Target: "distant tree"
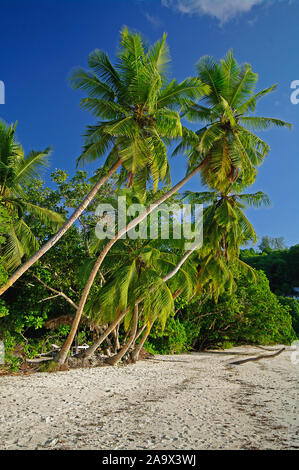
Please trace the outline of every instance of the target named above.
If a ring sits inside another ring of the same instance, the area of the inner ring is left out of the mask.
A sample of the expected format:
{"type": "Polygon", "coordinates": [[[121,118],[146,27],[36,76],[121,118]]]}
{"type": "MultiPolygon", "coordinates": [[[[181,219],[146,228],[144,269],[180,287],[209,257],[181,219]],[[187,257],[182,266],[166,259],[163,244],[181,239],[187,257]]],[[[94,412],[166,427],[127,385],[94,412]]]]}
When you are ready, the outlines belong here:
{"type": "Polygon", "coordinates": [[[282,237],[275,238],[267,236],[263,236],[259,248],[262,252],[267,252],[275,250],[282,250],[286,248],[284,242],[284,238],[282,237]]]}
{"type": "Polygon", "coordinates": [[[257,269],[263,270],[269,279],[271,289],[276,295],[295,296],[296,294],[295,288],[299,286],[299,245],[296,245],[288,249],[278,250],[267,249],[259,253],[252,254],[247,252],[249,250],[242,250],[240,255],[241,259],[251,266],[257,269]]]}

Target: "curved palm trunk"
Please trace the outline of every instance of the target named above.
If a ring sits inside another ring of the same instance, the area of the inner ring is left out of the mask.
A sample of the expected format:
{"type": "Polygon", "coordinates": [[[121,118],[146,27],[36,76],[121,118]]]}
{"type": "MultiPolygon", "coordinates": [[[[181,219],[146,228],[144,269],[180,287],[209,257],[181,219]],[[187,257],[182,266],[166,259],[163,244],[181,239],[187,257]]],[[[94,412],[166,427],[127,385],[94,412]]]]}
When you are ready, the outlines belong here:
{"type": "Polygon", "coordinates": [[[116,328],[112,331],[112,333],[114,340],[114,353],[117,353],[121,346],[120,347],[119,336],[119,323],[116,328]]]}
{"type": "Polygon", "coordinates": [[[137,331],[138,321],[138,303],[136,303],[134,307],[133,325],[127,342],[120,350],[116,355],[106,360],[106,363],[113,366],[117,365],[119,362],[127,352],[131,346],[135,339],[137,331]]]}
{"type": "MultiPolygon", "coordinates": [[[[137,330],[133,341],[130,346],[130,350],[133,350],[135,347],[136,342],[138,339],[142,334],[146,327],[146,324],[144,325],[138,329],[137,330]]],[[[143,308],[142,310],[139,314],[139,321],[141,317],[142,312],[143,314],[143,308]]],[[[139,302],[137,303],[136,301],[135,306],[139,307],[139,302]]]]}
{"type": "Polygon", "coordinates": [[[134,349],[131,355],[132,362],[136,362],[138,360],[140,352],[146,340],[149,335],[154,322],[151,322],[151,323],[147,325],[147,329],[141,340],[138,344],[134,349]]]}
{"type": "Polygon", "coordinates": [[[107,243],[94,265],[84,289],[80,301],[70,332],[63,347],[56,361],[60,364],[64,363],[75,336],[89,293],[95,278],[106,256],[115,243],[128,231],[136,226],[142,221],[161,204],[168,199],[185,185],[193,176],[199,172],[207,160],[207,156],[200,165],[171,189],[162,196],[153,204],[121,230],[107,243]]]}
{"type": "MultiPolygon", "coordinates": [[[[167,275],[163,277],[163,281],[166,282],[176,274],[184,263],[193,252],[197,249],[198,249],[198,246],[194,246],[192,249],[185,253],[185,254],[180,261],[172,271],[167,275]]],[[[176,298],[175,296],[174,298],[176,298]]]]}
{"type": "Polygon", "coordinates": [[[107,181],[113,173],[115,173],[121,164],[120,158],[111,168],[107,174],[99,180],[89,193],[84,200],[71,216],[66,222],[60,230],[53,236],[31,257],[21,266],[17,269],[9,279],[6,285],[0,288],[0,295],[2,295],[11,285],[15,283],[20,276],[26,271],[39,259],[53,246],[57,243],[59,239],[63,236],[79,217],[93,199],[99,190],[107,181]]]}
{"type": "Polygon", "coordinates": [[[136,342],[142,334],[146,328],[147,326],[147,324],[144,324],[137,332],[136,334],[135,341],[136,342]]]}

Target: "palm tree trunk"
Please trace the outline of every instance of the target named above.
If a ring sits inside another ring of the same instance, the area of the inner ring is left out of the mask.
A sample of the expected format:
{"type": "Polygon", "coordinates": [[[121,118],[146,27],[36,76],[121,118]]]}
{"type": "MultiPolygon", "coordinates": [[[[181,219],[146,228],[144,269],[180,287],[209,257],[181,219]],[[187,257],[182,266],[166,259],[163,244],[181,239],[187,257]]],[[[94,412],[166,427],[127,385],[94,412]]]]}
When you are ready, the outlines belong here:
{"type": "Polygon", "coordinates": [[[147,324],[144,324],[137,332],[136,334],[135,341],[136,342],[142,334],[147,326],[147,324]]]}
{"type": "MultiPolygon", "coordinates": [[[[137,330],[133,341],[130,346],[130,350],[133,350],[135,347],[136,342],[140,336],[141,336],[143,332],[146,327],[146,324],[145,324],[137,330]]],[[[143,308],[142,310],[139,314],[139,320],[143,312],[143,308]]],[[[136,302],[137,306],[139,306],[139,302],[138,305],[136,302]]]]}
{"type": "Polygon", "coordinates": [[[106,338],[120,323],[125,316],[129,311],[129,308],[119,314],[116,318],[112,323],[98,339],[83,353],[83,357],[86,358],[90,358],[95,352],[98,348],[103,342],[106,338]]]}
{"type": "Polygon", "coordinates": [[[160,205],[178,191],[196,174],[200,171],[207,161],[207,156],[200,165],[199,165],[190,173],[172,188],[158,199],[155,203],[150,206],[143,212],[122,229],[107,243],[94,265],[84,289],[79,304],[70,332],[63,347],[60,352],[57,361],[60,365],[64,363],[75,336],[91,287],[98,272],[106,256],[115,243],[127,232],[136,226],[160,205]]]}
{"type": "Polygon", "coordinates": [[[120,348],[119,335],[119,323],[117,326],[112,332],[114,340],[114,353],[117,353],[120,348]]]}
{"type": "Polygon", "coordinates": [[[134,307],[133,325],[127,342],[116,355],[106,360],[106,363],[113,366],[117,365],[119,362],[127,352],[134,341],[136,336],[137,329],[138,323],[138,303],[136,303],[134,307]]]}
{"type": "Polygon", "coordinates": [[[112,342],[108,334],[108,337],[106,339],[106,347],[104,351],[105,355],[109,356],[113,356],[114,355],[114,351],[112,350],[114,350],[112,342]]]}
{"type": "Polygon", "coordinates": [[[196,245],[184,255],[180,261],[172,271],[162,279],[164,280],[162,281],[166,282],[176,274],[187,259],[197,248],[198,250],[198,246],[196,245]]]}
{"type": "Polygon", "coordinates": [[[0,289],[0,295],[2,295],[11,285],[15,283],[20,276],[26,271],[39,259],[53,246],[57,243],[59,239],[63,236],[79,217],[93,199],[99,190],[107,181],[113,173],[115,173],[121,164],[121,160],[119,158],[115,164],[114,164],[106,175],[99,180],[80,205],[66,222],[60,230],[53,236],[31,257],[21,266],[17,269],[9,279],[6,285],[2,286],[0,289]]]}
{"type": "Polygon", "coordinates": [[[138,360],[140,352],[147,338],[148,337],[154,322],[154,321],[147,325],[147,329],[141,340],[138,344],[133,351],[131,355],[132,362],[136,362],[138,360]]]}

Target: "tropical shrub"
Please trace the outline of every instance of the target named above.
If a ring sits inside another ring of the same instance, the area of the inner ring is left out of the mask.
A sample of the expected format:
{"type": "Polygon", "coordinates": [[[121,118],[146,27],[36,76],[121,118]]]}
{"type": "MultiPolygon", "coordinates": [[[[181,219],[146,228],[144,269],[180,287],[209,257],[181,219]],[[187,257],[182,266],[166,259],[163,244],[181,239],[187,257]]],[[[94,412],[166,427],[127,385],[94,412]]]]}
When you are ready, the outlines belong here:
{"type": "Polygon", "coordinates": [[[293,329],[299,338],[299,301],[295,298],[279,296],[279,301],[284,307],[289,309],[289,312],[292,318],[293,329]]]}
{"type": "Polygon", "coordinates": [[[179,354],[189,350],[190,346],[188,342],[189,339],[184,325],[179,319],[174,317],[175,316],[170,316],[166,323],[166,324],[164,329],[161,324],[155,324],[151,331],[150,338],[145,344],[145,348],[151,353],[156,354],[179,354]]]}
{"type": "Polygon", "coordinates": [[[242,344],[253,344],[268,345],[277,343],[290,344],[296,337],[292,324],[292,320],[289,307],[280,302],[276,295],[270,291],[269,282],[263,272],[259,271],[257,275],[257,282],[248,279],[244,274],[236,276],[237,290],[231,294],[222,294],[217,303],[212,299],[203,302],[203,299],[198,299],[189,303],[181,308],[175,318],[168,319],[163,333],[160,329],[151,334],[146,345],[149,351],[153,351],[163,354],[186,351],[192,348],[198,350],[209,348],[224,348],[242,344]],[[179,344],[178,348],[173,348],[172,344],[179,344]],[[178,340],[178,335],[182,340],[178,340]]]}

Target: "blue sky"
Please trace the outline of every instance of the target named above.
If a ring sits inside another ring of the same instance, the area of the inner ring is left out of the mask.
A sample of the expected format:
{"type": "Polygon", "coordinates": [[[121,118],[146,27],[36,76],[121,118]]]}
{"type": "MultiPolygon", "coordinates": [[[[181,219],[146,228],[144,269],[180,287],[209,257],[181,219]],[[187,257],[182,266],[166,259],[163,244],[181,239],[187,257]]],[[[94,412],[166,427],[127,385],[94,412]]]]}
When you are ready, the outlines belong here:
{"type": "MultiPolygon", "coordinates": [[[[80,153],[85,126],[94,122],[89,113],[79,109],[79,102],[82,95],[69,87],[67,79],[72,69],[77,66],[86,66],[87,56],[95,48],[105,49],[113,60],[116,49],[119,32],[123,25],[141,32],[148,41],[153,42],[167,31],[172,60],[172,75],[181,80],[195,73],[195,65],[201,56],[208,54],[220,60],[231,47],[238,62],[249,62],[259,75],[258,90],[278,82],[278,90],[264,99],[258,107],[258,115],[275,117],[289,121],[295,126],[292,132],[286,129],[270,130],[261,135],[271,145],[271,152],[260,169],[258,178],[251,191],[261,190],[267,193],[273,202],[271,208],[247,211],[259,237],[266,235],[276,237],[283,236],[288,246],[299,243],[298,190],[299,162],[298,147],[299,106],[290,102],[290,85],[293,80],[299,80],[299,57],[298,53],[299,33],[299,0],[58,0],[35,1],[31,0],[1,0],[0,57],[0,78],[5,84],[5,104],[0,106],[0,117],[7,122],[18,121],[17,134],[26,151],[53,146],[52,168],[62,168],[73,174],[76,160],[80,153]]],[[[185,169],[184,157],[177,157],[171,161],[173,183],[182,178],[185,169]]],[[[201,190],[199,179],[195,177],[185,189],[201,190]]]]}

